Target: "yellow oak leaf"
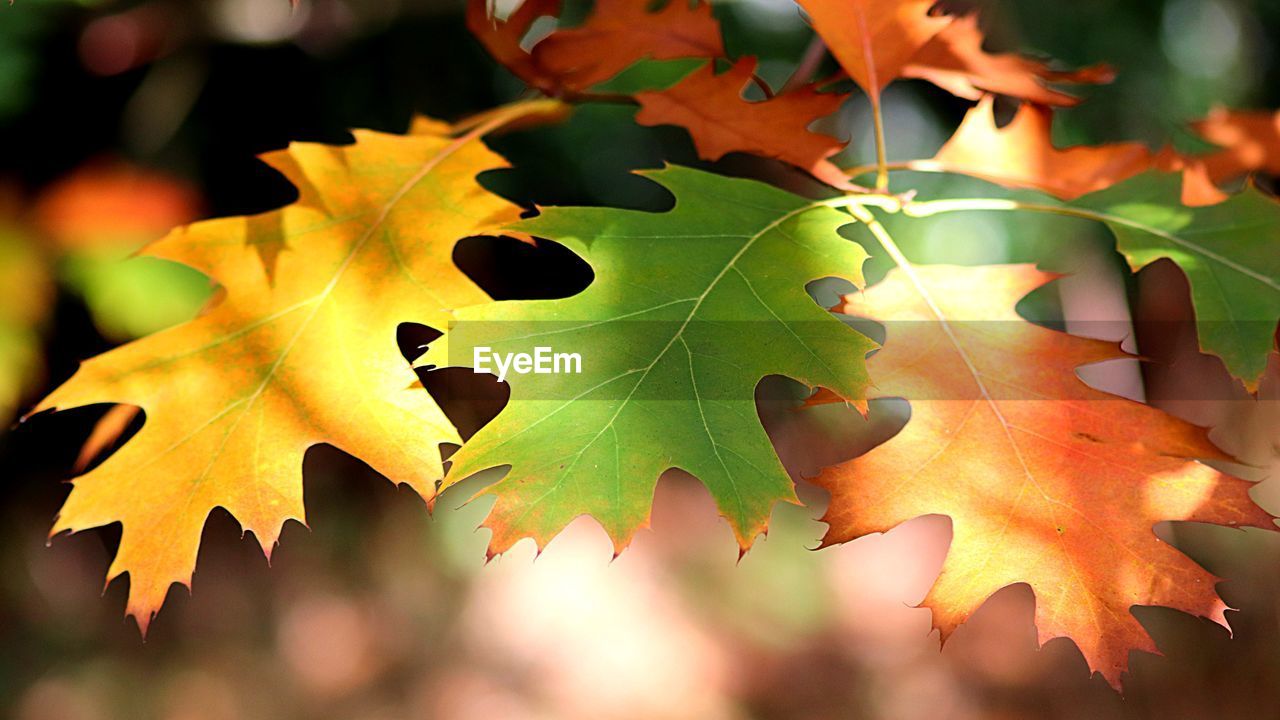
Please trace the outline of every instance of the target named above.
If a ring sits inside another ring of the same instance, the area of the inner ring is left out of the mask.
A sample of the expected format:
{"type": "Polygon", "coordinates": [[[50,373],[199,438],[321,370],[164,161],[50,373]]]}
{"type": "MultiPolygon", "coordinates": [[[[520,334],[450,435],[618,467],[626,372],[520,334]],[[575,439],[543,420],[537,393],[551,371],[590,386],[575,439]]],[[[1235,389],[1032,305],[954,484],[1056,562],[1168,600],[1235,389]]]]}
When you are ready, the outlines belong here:
{"type": "Polygon", "coordinates": [[[477,184],[477,173],[508,166],[479,140],[487,132],[546,108],[546,102],[517,104],[476,124],[452,126],[432,121],[417,121],[410,136],[355,130],[354,143],[343,147],[299,142],[262,158],[297,187],[297,202],[257,216],[214,219],[178,229],[146,249],[146,254],[189,265],[212,277],[225,291],[221,302],[197,319],[121,347],[85,362],[75,376],[41,403],[39,410],[110,402],[142,407],[147,421],[135,437],[97,468],[78,479],[51,532],[76,531],[121,522],[121,542],[107,581],[127,573],[131,581],[127,609],[144,633],[174,582],[190,585],[205,519],[217,506],[227,509],[269,554],[287,520],[305,522],[301,468],[308,447],[325,442],[360,458],[382,474],[427,496],[443,473],[438,444],[459,441],[458,433],[397,350],[396,331],[401,322],[411,321],[445,329],[450,308],[487,301],[487,296],[450,261],[457,240],[517,219],[520,209],[477,184]]]}

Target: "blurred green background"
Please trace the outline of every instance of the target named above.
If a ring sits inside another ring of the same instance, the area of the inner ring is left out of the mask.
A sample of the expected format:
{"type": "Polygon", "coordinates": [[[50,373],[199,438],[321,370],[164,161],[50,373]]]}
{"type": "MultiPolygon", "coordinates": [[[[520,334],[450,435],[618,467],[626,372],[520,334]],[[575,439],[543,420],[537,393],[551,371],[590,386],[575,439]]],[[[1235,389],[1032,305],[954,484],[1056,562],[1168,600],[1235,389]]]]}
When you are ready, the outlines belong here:
{"type": "MultiPolygon", "coordinates": [[[[106,407],[36,416],[0,437],[0,714],[25,720],[287,718],[1255,718],[1280,716],[1280,540],[1260,534],[1190,526],[1160,531],[1221,577],[1236,633],[1168,610],[1137,610],[1167,657],[1136,656],[1124,701],[1088,672],[1073,645],[1061,639],[1036,652],[1028,589],[1002,590],[939,654],[926,611],[915,609],[939,568],[949,532],[944,518],[924,518],[887,534],[814,554],[822,493],[803,485],[808,508],[780,507],[770,536],[736,565],[735,543],[703,490],[690,478],[673,475],[660,485],[653,527],[617,562],[598,527],[577,522],[534,563],[531,546],[484,565],[483,501],[452,511],[484,478],[443,499],[433,520],[419,499],[333,449],[316,447],[307,457],[304,482],[311,529],[288,525],[271,569],[226,513],[216,513],[206,528],[192,596],[176,588],[144,644],[123,616],[124,581],[101,588],[119,528],[45,540],[82,448],[106,407]]],[[[292,188],[253,157],[295,139],[342,143],[351,127],[403,132],[415,112],[450,120],[517,98],[522,88],[466,34],[460,3],[424,0],[303,0],[294,12],[286,0],[19,0],[0,10],[0,416],[6,423],[94,353],[193,316],[213,294],[207,279],[182,267],[130,254],[169,227],[201,217],[252,213],[291,201],[292,188]]],[[[995,0],[943,3],[951,11],[980,10],[991,48],[1052,56],[1068,67],[1108,61],[1121,73],[1113,85],[1079,89],[1087,102],[1060,113],[1054,136],[1060,144],[1132,139],[1195,147],[1182,125],[1219,104],[1244,108],[1280,107],[1280,3],[1242,0],[995,0]]],[[[635,126],[630,106],[590,105],[564,124],[505,135],[491,142],[516,168],[485,177],[490,187],[525,205],[583,203],[662,209],[670,198],[628,171],[669,161],[700,165],[683,130],[635,126]]],[[[1068,268],[1096,260],[1138,310],[1166,317],[1186,312],[1185,289],[1169,267],[1125,277],[1098,231],[1066,220],[979,215],[895,224],[895,234],[919,261],[984,262],[1036,259],[1068,268]]],[[[799,476],[852,455],[875,433],[843,407],[793,413],[794,387],[771,382],[761,390],[762,413],[789,468],[799,476]]],[[[587,280],[581,267],[550,243],[535,251],[497,238],[464,240],[455,256],[496,298],[541,297],[572,292],[587,280]]],[[[780,86],[812,37],[791,0],[739,0],[715,4],[731,53],[760,55],[762,76],[780,86]]],[[[885,95],[891,160],[929,157],[945,140],[969,105],[922,83],[894,84],[885,95]]],[[[1280,453],[1280,397],[1265,403],[1165,403],[1186,417],[1222,427],[1216,438],[1266,475],[1280,453]]],[[[857,98],[822,128],[853,140],[841,162],[856,166],[873,158],[868,107],[857,98]]],[[[1178,372],[1146,377],[1152,399],[1177,382],[1225,383],[1220,367],[1194,356],[1194,342],[1164,349],[1183,358],[1178,372]]],[[[732,156],[712,167],[811,192],[818,188],[770,163],[732,156]]],[[[896,182],[934,194],[990,190],[982,182],[918,176],[896,182]]],[[[676,77],[684,66],[652,64],[619,81],[651,85],[676,77]]],[[[1264,484],[1257,498],[1280,514],[1280,492],[1264,484]]],[[[573,1],[565,17],[581,18],[588,3],[573,1]]]]}

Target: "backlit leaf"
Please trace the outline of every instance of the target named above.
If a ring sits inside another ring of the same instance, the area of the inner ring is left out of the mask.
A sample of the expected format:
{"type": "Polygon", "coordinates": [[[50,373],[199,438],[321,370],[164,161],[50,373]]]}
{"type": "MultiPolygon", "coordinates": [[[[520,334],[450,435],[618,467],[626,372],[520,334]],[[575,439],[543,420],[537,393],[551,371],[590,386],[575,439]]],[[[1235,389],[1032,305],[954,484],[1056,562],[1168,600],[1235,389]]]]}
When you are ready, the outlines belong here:
{"type": "Polygon", "coordinates": [[[755,69],[755,59],[740,59],[729,71],[716,75],[712,63],[695,72],[673,87],[662,91],[638,93],[636,99],[642,107],[635,120],[642,125],[678,125],[689,130],[701,158],[714,161],[731,152],[745,152],[780,160],[804,169],[817,178],[837,187],[850,188],[847,176],[828,159],[844,147],[845,142],[808,129],[813,122],[837,111],[845,99],[844,95],[818,92],[810,87],[804,87],[758,102],[747,101],[741,96],[755,69]]]}
{"type": "Polygon", "coordinates": [[[1268,355],[1276,350],[1276,330],[1280,315],[1280,204],[1253,186],[1219,204],[1195,209],[1180,204],[1181,185],[1177,176],[1151,172],[1114,187],[1079,199],[1075,205],[1099,213],[1117,237],[1118,246],[1135,270],[1164,257],[1178,263],[1190,281],[1201,348],[1222,358],[1229,371],[1255,390],[1268,362],[1268,355]]]}
{"type": "Polygon", "coordinates": [[[122,523],[121,545],[107,577],[130,575],[128,611],[145,631],[173,583],[190,584],[204,521],[216,506],[227,509],[269,554],[286,520],[304,521],[301,474],[303,455],[316,443],[328,443],[363,459],[379,472],[428,496],[442,471],[438,443],[460,441],[455,430],[397,350],[398,324],[413,320],[443,329],[449,308],[486,301],[486,296],[450,262],[455,241],[518,217],[519,209],[477,185],[476,173],[506,166],[478,140],[484,132],[521,115],[528,106],[517,105],[464,135],[441,123],[418,123],[409,137],[356,130],[354,144],[343,146],[297,143],[263,158],[293,183],[300,196],[295,204],[261,215],[210,220],[177,230],[147,249],[146,254],[190,265],[216,280],[226,292],[221,301],[198,319],[129,344],[85,362],[73,378],[44,400],[39,410],[110,402],[142,407],[147,419],[139,433],[98,467],[78,479],[52,530],[56,533],[122,523]]]}
{"type": "Polygon", "coordinates": [[[493,530],[490,553],[503,552],[522,537],[532,537],[541,548],[573,518],[586,514],[601,522],[619,553],[648,521],[655,485],[663,471],[680,467],[705,483],[744,551],[765,528],[775,502],[796,502],[792,484],[769,444],[756,412],[753,391],[763,376],[777,374],[830,389],[845,400],[860,402],[867,382],[863,358],[873,344],[819,307],[805,292],[806,283],[832,275],[860,285],[865,251],[836,232],[851,221],[845,214],[759,183],[674,167],[647,174],[676,196],[675,207],[664,214],[603,208],[552,208],[516,228],[563,244],[589,262],[597,277],[585,291],[567,299],[501,302],[458,311],[459,323],[420,360],[433,365],[471,365],[478,346],[505,353],[532,353],[537,346],[581,355],[581,373],[508,375],[512,395],[506,408],[454,455],[445,488],[488,467],[511,465],[508,475],[485,491],[498,499],[485,525],[493,530]]]}
{"type": "Polygon", "coordinates": [[[1118,688],[1131,650],[1156,651],[1155,645],[1129,610],[1138,604],[1170,607],[1226,625],[1225,605],[1215,592],[1216,578],[1156,536],[1152,526],[1166,520],[1182,520],[1275,529],[1272,518],[1249,500],[1250,483],[1223,474],[1196,460],[1226,460],[1202,430],[1153,408],[1092,389],[1076,376],[1077,367],[1125,356],[1114,344],[1074,337],[1025,322],[1013,309],[1020,298],[1055,277],[1024,266],[916,266],[918,285],[899,269],[865,292],[847,296],[840,311],[887,323],[885,347],[867,362],[879,398],[907,398],[912,413],[903,431],[862,457],[824,471],[816,481],[833,494],[824,520],[830,527],[823,544],[845,542],[930,513],[950,517],[953,538],[941,574],[924,601],[944,641],[993,593],[1013,583],[1027,583],[1036,595],[1035,620],[1040,642],[1067,636],[1077,644],[1090,667],[1118,688]]]}

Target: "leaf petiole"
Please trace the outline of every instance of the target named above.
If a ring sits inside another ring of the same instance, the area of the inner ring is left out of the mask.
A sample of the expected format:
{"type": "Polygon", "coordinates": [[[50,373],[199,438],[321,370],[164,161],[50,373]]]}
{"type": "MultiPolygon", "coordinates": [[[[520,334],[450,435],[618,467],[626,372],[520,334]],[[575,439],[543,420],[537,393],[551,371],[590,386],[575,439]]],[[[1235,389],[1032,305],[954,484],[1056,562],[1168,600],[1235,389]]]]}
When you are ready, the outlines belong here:
{"type": "Polygon", "coordinates": [[[819,35],[815,34],[804,52],[801,60],[792,74],[784,84],[780,92],[785,93],[798,89],[806,85],[817,70],[826,56],[827,51],[826,44],[819,35]]]}
{"type": "Polygon", "coordinates": [[[879,92],[870,93],[875,136],[876,162],[876,178],[875,187],[877,191],[886,192],[889,186],[889,166],[887,161],[886,138],[879,92]]]}
{"type": "Polygon", "coordinates": [[[1109,217],[1099,213],[1065,206],[1029,203],[1005,199],[969,198],[959,198],[928,201],[909,202],[903,205],[902,213],[912,218],[924,218],[948,212],[975,211],[1026,211],[1056,214],[1105,222],[1109,217]]]}
{"type": "Polygon", "coordinates": [[[901,197],[891,195],[867,193],[845,195],[816,202],[812,207],[827,207],[839,209],[846,209],[872,207],[876,207],[891,213],[897,213],[903,211],[904,203],[901,197]]]}

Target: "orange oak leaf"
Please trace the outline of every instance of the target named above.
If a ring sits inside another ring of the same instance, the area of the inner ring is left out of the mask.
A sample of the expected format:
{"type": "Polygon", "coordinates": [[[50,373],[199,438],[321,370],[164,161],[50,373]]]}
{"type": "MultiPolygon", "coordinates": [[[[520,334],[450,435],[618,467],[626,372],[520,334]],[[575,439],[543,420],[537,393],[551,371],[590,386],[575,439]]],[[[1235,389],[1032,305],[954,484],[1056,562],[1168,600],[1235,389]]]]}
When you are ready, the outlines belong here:
{"type": "Polygon", "coordinates": [[[564,87],[579,92],[613,77],[629,66],[643,59],[668,60],[684,58],[716,58],[724,56],[725,52],[718,25],[708,4],[700,2],[692,6],[685,0],[671,0],[660,10],[649,12],[650,3],[645,0],[597,0],[592,14],[582,26],[552,33],[534,47],[533,56],[540,67],[555,75],[564,87]]]}
{"type": "Polygon", "coordinates": [[[554,15],[559,12],[560,0],[525,0],[502,22],[492,15],[491,0],[468,0],[465,16],[466,27],[495,59],[528,85],[552,95],[557,94],[558,82],[554,75],[541,66],[532,54],[525,49],[522,43],[535,21],[540,17],[554,15]]]}
{"type": "Polygon", "coordinates": [[[1154,164],[1155,169],[1167,172],[1182,172],[1182,188],[1181,203],[1189,207],[1199,207],[1215,205],[1228,199],[1230,195],[1222,190],[1215,182],[1209,165],[1204,158],[1176,153],[1171,147],[1167,147],[1156,156],[1154,164]]]}
{"type": "Polygon", "coordinates": [[[1197,459],[1227,460],[1201,429],[1150,407],[1089,388],[1075,374],[1080,366],[1126,356],[1114,344],[1075,337],[1026,322],[1013,309],[1021,297],[1057,277],[1025,265],[973,267],[928,266],[892,271],[881,284],[845,298],[839,311],[888,323],[885,346],[867,362],[881,398],[907,398],[912,416],[898,435],[861,457],[823,471],[816,482],[831,492],[824,546],[884,531],[915,517],[936,513],[950,517],[953,537],[941,574],[925,600],[944,641],[993,593],[1011,584],[1027,583],[1036,595],[1035,618],[1040,644],[1057,637],[1071,637],[1093,669],[1118,688],[1131,649],[1156,652],[1155,644],[1129,611],[1134,606],[1167,606],[1227,625],[1215,577],[1156,536],[1152,526],[1163,521],[1190,521],[1276,529],[1271,517],[1251,502],[1248,482],[1222,474],[1197,459]]]}
{"type": "Polygon", "coordinates": [[[1155,156],[1146,145],[1136,142],[1117,143],[1099,146],[1081,146],[1059,149],[1053,145],[1051,137],[1052,111],[1046,107],[1022,103],[1013,119],[1004,127],[997,127],[994,114],[994,98],[985,95],[976,107],[971,109],[953,135],[930,162],[942,170],[976,176],[1002,185],[1040,190],[1064,199],[1072,199],[1107,187],[1152,168],[1155,156]]]}
{"type": "Polygon", "coordinates": [[[107,580],[127,573],[131,581],[127,609],[144,633],[174,582],[190,586],[205,519],[216,506],[227,509],[270,555],[286,520],[304,521],[301,468],[307,448],[325,442],[359,457],[382,474],[427,496],[442,473],[439,443],[460,441],[456,431],[397,350],[398,324],[414,320],[444,330],[450,309],[488,299],[449,259],[456,240],[517,219],[521,209],[481,188],[475,175],[507,164],[479,140],[485,133],[539,105],[516,105],[463,135],[441,122],[419,122],[407,137],[356,130],[354,143],[341,147],[299,142],[263,158],[298,188],[297,202],[262,215],[215,219],[180,228],[146,249],[146,254],[192,266],[219,282],[223,300],[197,319],[87,360],[73,377],[42,402],[38,410],[116,403],[141,407],[147,419],[138,434],[96,468],[78,478],[52,529],[52,534],[122,523],[121,540],[107,580]]]}
{"type": "Polygon", "coordinates": [[[1192,124],[1193,129],[1206,140],[1222,148],[1207,155],[1203,158],[1209,176],[1217,183],[1258,171],[1280,175],[1280,112],[1266,111],[1235,111],[1220,107],[1213,109],[1208,117],[1192,124]]]}
{"type": "Polygon", "coordinates": [[[1109,82],[1115,78],[1112,69],[1102,64],[1073,71],[1054,71],[1041,62],[1014,54],[991,54],[982,49],[983,37],[976,14],[956,18],[915,54],[902,70],[902,77],[924,79],[963,99],[978,100],[986,93],[1005,95],[1040,104],[1055,106],[1070,106],[1078,103],[1078,99],[1049,87],[1048,83],[1096,84],[1109,82]]]}
{"type": "Polygon", "coordinates": [[[886,85],[902,76],[903,70],[917,53],[951,22],[950,18],[931,15],[929,11],[937,0],[798,0],[810,19],[814,29],[827,45],[845,72],[876,101],[886,85]]]}
{"type": "Polygon", "coordinates": [[[714,161],[731,152],[745,152],[780,160],[804,169],[819,180],[841,188],[852,188],[847,176],[828,159],[844,147],[845,142],[808,129],[813,122],[837,111],[847,96],[839,94],[820,93],[811,87],[803,87],[760,102],[746,101],[741,94],[751,80],[757,62],[752,58],[742,58],[727,71],[717,76],[712,62],[667,90],[638,93],[635,97],[641,108],[635,120],[642,125],[676,125],[689,130],[701,158],[714,161]]]}
{"type": "Polygon", "coordinates": [[[1043,106],[1025,103],[1020,106],[1012,120],[1003,127],[996,126],[993,97],[988,95],[971,109],[953,135],[931,160],[906,162],[904,166],[912,170],[966,174],[1009,187],[1039,190],[1065,200],[1071,200],[1108,187],[1149,170],[1184,171],[1183,202],[1190,206],[1215,204],[1226,197],[1206,179],[1203,165],[1167,150],[1156,153],[1140,142],[1123,142],[1091,146],[1055,147],[1052,141],[1052,109],[1043,106]]]}

